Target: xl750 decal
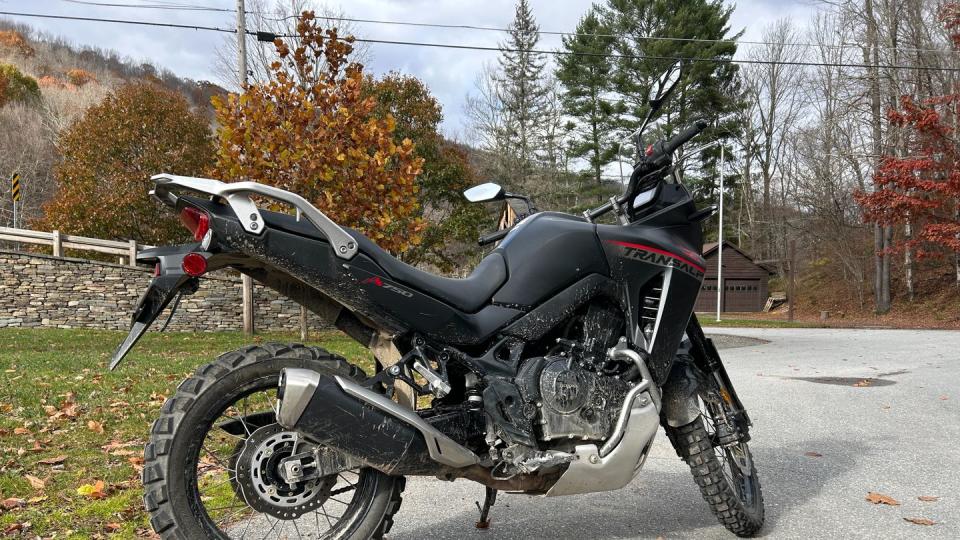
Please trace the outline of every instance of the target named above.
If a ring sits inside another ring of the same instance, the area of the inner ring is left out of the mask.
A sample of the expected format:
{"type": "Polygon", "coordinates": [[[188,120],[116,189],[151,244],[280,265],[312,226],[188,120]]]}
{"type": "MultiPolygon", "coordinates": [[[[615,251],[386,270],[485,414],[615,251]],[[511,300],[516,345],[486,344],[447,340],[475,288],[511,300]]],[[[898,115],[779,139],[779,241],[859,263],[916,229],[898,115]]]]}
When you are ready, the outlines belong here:
{"type": "Polygon", "coordinates": [[[645,245],[613,240],[608,240],[609,243],[619,246],[621,249],[621,255],[625,258],[646,262],[660,266],[673,267],[690,275],[700,280],[704,278],[705,268],[701,265],[693,262],[679,255],[657,248],[645,245]]]}
{"type": "Polygon", "coordinates": [[[409,298],[413,297],[413,293],[402,289],[382,280],[379,276],[372,276],[374,277],[367,278],[361,281],[361,284],[370,285],[374,285],[380,287],[409,298]]]}

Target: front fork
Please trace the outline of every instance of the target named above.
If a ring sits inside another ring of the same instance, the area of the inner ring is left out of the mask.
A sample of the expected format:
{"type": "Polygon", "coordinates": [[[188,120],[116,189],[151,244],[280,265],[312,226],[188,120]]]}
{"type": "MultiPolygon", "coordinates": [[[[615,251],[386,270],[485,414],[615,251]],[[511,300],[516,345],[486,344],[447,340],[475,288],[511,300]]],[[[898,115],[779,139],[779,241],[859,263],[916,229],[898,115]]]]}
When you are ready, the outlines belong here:
{"type": "Polygon", "coordinates": [[[750,440],[749,429],[752,423],[746,410],[736,392],[718,352],[712,340],[706,337],[695,315],[692,315],[686,332],[690,348],[682,355],[693,361],[676,361],[668,378],[662,387],[663,397],[662,422],[671,427],[681,427],[699,418],[700,412],[697,398],[703,385],[715,386],[723,403],[723,407],[737,442],[746,442],[750,440]]]}

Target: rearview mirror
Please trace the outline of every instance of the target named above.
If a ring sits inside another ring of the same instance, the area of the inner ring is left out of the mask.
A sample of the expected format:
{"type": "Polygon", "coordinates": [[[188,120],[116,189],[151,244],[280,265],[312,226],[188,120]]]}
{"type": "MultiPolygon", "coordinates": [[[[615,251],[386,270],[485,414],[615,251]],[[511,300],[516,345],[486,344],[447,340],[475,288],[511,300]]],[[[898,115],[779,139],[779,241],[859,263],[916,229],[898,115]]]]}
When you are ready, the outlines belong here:
{"type": "Polygon", "coordinates": [[[505,191],[501,186],[495,183],[485,183],[469,188],[463,192],[466,199],[471,202],[483,202],[488,201],[501,200],[505,198],[505,191]]]}
{"type": "Polygon", "coordinates": [[[679,83],[682,72],[682,63],[678,60],[670,66],[652,86],[651,85],[648,101],[652,109],[659,109],[666,99],[679,83]]]}

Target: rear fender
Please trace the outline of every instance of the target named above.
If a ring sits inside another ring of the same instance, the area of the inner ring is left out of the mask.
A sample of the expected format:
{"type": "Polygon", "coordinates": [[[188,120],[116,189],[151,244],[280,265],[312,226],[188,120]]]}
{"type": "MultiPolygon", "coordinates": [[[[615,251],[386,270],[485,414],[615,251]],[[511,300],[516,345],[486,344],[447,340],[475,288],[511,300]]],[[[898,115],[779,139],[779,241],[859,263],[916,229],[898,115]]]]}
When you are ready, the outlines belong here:
{"type": "Polygon", "coordinates": [[[185,274],[181,268],[182,259],[188,254],[196,251],[208,259],[208,270],[216,268],[215,256],[200,251],[199,243],[176,246],[167,246],[146,250],[138,254],[137,262],[156,265],[157,272],[138,301],[132,317],[131,328],[126,338],[115,351],[109,364],[109,370],[115,369],[132,348],[146,332],[154,321],[178,294],[193,294],[198,289],[199,279],[185,274]]]}

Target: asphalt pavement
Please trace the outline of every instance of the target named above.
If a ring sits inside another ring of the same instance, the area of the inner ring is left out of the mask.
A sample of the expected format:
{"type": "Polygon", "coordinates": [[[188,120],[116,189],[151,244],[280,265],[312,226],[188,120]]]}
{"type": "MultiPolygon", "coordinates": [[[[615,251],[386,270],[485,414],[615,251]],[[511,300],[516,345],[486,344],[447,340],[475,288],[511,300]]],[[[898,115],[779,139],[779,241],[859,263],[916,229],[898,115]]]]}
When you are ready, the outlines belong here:
{"type": "MultiPolygon", "coordinates": [[[[733,340],[721,351],[733,380],[755,423],[751,445],[763,485],[767,519],[760,536],[771,538],[960,538],[960,332],[899,330],[774,329],[723,329],[713,332],[768,341],[733,340]],[[871,490],[894,498],[900,506],[874,505],[864,499],[871,490]],[[926,518],[937,523],[929,526],[911,524],[904,518],[926,518]],[[937,501],[921,502],[919,496],[938,497],[937,501]]],[[[679,460],[662,431],[643,471],[630,486],[615,492],[556,498],[501,494],[488,530],[475,529],[478,513],[474,502],[482,499],[483,487],[465,480],[450,483],[432,479],[410,479],[390,540],[420,539],[695,538],[733,538],[717,522],[703,501],[686,466],[679,460]]]]}

